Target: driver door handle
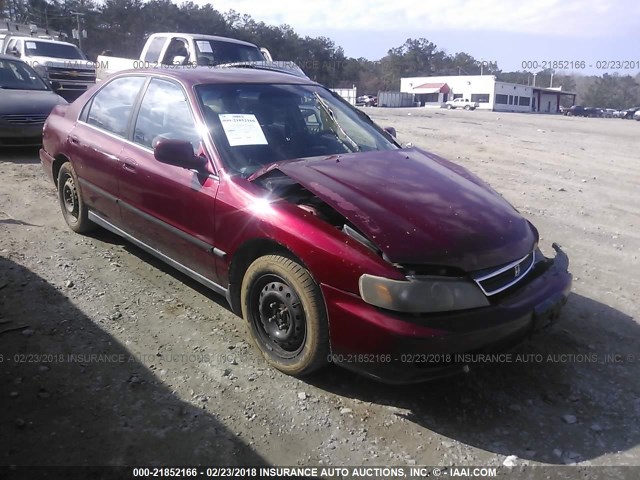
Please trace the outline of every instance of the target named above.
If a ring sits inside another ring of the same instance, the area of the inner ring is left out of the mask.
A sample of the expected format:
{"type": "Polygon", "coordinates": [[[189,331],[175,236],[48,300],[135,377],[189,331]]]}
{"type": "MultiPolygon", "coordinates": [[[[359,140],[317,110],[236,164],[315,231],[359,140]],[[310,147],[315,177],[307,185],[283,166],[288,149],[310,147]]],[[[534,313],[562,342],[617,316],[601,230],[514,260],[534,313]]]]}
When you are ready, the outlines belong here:
{"type": "Polygon", "coordinates": [[[74,144],[80,144],[80,142],[79,137],[75,136],[76,135],[72,135],[69,137],[69,141],[74,144]]]}

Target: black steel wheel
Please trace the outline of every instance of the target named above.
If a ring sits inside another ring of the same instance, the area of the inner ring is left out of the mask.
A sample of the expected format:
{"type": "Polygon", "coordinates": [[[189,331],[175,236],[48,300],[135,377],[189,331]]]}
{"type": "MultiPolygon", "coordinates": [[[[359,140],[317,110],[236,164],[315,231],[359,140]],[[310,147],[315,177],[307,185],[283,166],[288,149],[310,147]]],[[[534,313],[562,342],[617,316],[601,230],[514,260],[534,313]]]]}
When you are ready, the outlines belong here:
{"type": "Polygon", "coordinates": [[[77,177],[73,168],[70,162],[66,162],[61,167],[58,176],[57,184],[58,186],[58,197],[63,216],[69,227],[76,233],[83,233],[88,231],[96,226],[88,218],[88,212],[79,189],[77,177]]]}
{"type": "Polygon", "coordinates": [[[321,291],[307,270],[293,259],[278,255],[268,255],[259,258],[250,265],[243,278],[241,293],[242,311],[255,343],[268,362],[276,368],[288,374],[298,376],[308,374],[324,365],[327,361],[328,349],[328,326],[321,291]]]}

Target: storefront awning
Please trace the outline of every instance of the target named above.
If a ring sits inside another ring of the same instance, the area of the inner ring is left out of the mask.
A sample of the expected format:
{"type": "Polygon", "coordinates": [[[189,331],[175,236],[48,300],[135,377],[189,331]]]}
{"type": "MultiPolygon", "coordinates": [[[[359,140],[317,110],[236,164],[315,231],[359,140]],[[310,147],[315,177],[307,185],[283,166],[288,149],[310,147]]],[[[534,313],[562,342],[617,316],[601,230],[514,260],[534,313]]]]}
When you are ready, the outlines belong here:
{"type": "Polygon", "coordinates": [[[447,93],[450,91],[449,86],[445,83],[426,83],[412,88],[412,93],[418,94],[447,93]]]}

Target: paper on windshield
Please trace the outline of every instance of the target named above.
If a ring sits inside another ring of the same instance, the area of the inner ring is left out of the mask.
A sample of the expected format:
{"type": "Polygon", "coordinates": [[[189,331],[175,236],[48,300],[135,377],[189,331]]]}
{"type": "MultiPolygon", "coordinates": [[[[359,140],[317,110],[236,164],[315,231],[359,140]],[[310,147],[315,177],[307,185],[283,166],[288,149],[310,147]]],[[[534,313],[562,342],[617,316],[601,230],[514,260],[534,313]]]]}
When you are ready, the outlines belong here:
{"type": "Polygon", "coordinates": [[[213,51],[211,45],[208,41],[196,41],[197,46],[200,52],[207,53],[212,53],[213,51]]]}
{"type": "Polygon", "coordinates": [[[25,44],[27,49],[37,49],[36,44],[35,42],[27,41],[25,44]]]}
{"type": "Polygon", "coordinates": [[[261,127],[255,115],[251,114],[219,114],[220,121],[229,142],[230,146],[261,145],[267,145],[268,143],[261,127]]]}

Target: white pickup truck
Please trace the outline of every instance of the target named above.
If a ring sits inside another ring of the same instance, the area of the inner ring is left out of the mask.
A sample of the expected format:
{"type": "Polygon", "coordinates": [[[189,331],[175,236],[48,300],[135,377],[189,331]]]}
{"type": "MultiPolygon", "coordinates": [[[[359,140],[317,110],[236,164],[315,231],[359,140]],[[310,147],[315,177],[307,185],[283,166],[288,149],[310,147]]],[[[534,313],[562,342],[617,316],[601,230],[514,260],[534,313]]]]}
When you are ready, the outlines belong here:
{"type": "Polygon", "coordinates": [[[97,81],[101,81],[119,71],[131,69],[162,68],[180,66],[188,67],[201,66],[232,66],[236,65],[251,66],[261,65],[272,68],[293,71],[297,70],[296,74],[305,75],[293,62],[274,62],[268,50],[257,46],[251,43],[231,38],[207,35],[180,33],[155,33],[148,38],[140,55],[140,59],[132,59],[101,55],[97,59],[97,81]]]}
{"type": "Polygon", "coordinates": [[[479,102],[473,102],[467,99],[461,98],[456,98],[456,99],[449,101],[445,103],[446,108],[449,109],[462,108],[466,110],[475,110],[479,106],[479,102]]]}
{"type": "Polygon", "coordinates": [[[27,63],[46,80],[52,84],[57,93],[69,100],[73,100],[83,93],[96,82],[96,71],[94,62],[89,61],[78,47],[70,43],[45,38],[10,35],[6,35],[4,39],[2,53],[13,55],[21,59],[27,63]]]}

